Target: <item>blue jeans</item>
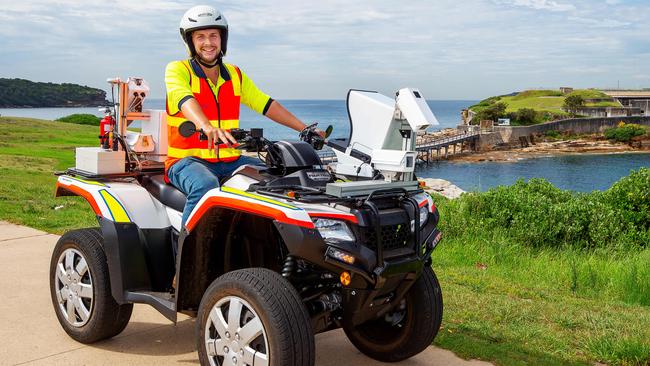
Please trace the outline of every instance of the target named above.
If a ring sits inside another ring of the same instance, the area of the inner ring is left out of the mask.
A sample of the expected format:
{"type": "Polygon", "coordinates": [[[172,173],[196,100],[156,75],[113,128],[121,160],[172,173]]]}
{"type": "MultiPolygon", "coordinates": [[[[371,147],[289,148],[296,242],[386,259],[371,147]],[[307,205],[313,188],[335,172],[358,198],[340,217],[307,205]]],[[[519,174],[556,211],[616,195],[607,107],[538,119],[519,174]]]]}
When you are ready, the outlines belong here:
{"type": "Polygon", "coordinates": [[[242,156],[233,162],[220,162],[212,163],[196,157],[187,157],[182,159],[171,166],[168,171],[168,177],[171,183],[185,194],[187,198],[182,217],[182,227],[185,225],[190,214],[202,197],[210,190],[220,186],[219,180],[230,175],[238,168],[243,165],[249,164],[254,165],[263,165],[259,159],[246,156],[242,156]]]}

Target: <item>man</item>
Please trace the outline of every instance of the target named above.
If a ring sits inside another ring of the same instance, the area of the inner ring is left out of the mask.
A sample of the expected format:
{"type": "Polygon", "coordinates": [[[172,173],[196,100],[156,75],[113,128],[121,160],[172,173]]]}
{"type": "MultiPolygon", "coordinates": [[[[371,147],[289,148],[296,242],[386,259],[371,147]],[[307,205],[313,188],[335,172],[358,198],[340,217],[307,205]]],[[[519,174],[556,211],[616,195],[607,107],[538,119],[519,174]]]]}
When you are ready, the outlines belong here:
{"type": "Polygon", "coordinates": [[[260,163],[256,158],[240,157],[240,151],[232,146],[236,141],[228,131],[233,128],[238,128],[240,102],[274,121],[299,132],[307,126],[288,111],[279,103],[260,91],[250,79],[236,66],[223,63],[222,58],[227,54],[228,24],[221,12],[209,6],[195,6],[184,14],[180,23],[180,32],[190,54],[189,60],[171,62],[166,66],[165,79],[167,91],[168,155],[165,165],[166,176],[169,181],[187,195],[187,202],[182,215],[182,226],[186,223],[190,214],[203,195],[208,191],[219,186],[219,179],[228,176],[241,165],[260,163]],[[189,120],[208,137],[207,141],[199,140],[199,133],[188,137],[181,136],[178,130],[180,124],[189,120]]]}

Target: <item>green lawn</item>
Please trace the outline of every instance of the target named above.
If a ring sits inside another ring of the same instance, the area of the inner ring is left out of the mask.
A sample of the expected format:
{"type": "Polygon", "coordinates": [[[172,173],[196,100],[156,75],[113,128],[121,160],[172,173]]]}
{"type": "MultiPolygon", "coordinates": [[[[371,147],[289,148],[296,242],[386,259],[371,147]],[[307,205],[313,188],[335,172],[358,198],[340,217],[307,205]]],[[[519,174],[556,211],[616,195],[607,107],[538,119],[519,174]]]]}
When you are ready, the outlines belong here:
{"type": "Polygon", "coordinates": [[[24,118],[0,117],[0,185],[0,219],[59,234],[69,229],[96,225],[96,220],[86,201],[77,197],[54,198],[56,177],[52,174],[56,170],[63,170],[74,165],[74,147],[79,146],[98,146],[98,128],[94,127],[61,122],[54,122],[24,118]]]}
{"type": "MultiPolygon", "coordinates": [[[[626,272],[626,268],[644,268],[644,275],[649,275],[650,249],[614,259],[605,254],[591,254],[568,250],[551,250],[535,251],[511,244],[507,234],[472,235],[447,237],[433,255],[433,267],[439,275],[445,302],[443,327],[435,343],[465,357],[489,360],[501,365],[571,365],[592,364],[597,361],[610,364],[647,365],[650,360],[650,307],[619,300],[614,293],[625,291],[625,285],[607,284],[607,274],[619,273],[623,276],[631,276],[633,271],[626,272]]],[[[650,289],[646,287],[644,296],[648,296],[650,289]]]]}
{"type": "Polygon", "coordinates": [[[535,110],[544,112],[548,111],[557,114],[568,114],[561,109],[564,102],[564,97],[560,96],[540,96],[524,98],[519,98],[515,97],[502,97],[499,101],[507,104],[506,112],[514,112],[522,108],[530,108],[535,110]]]}
{"type": "MultiPolygon", "coordinates": [[[[610,235],[612,230],[625,237],[620,243],[636,243],[626,227],[619,227],[616,220],[643,220],[650,202],[649,189],[642,185],[635,190],[622,187],[617,192],[626,203],[627,217],[608,216],[608,211],[591,199],[569,198],[570,194],[542,185],[557,202],[553,203],[542,195],[528,197],[517,190],[466,195],[453,202],[434,196],[442,215],[440,227],[445,237],[433,254],[433,266],[441,282],[445,303],[442,329],[435,343],[464,357],[488,360],[500,365],[587,365],[598,361],[610,364],[650,365],[650,249],[630,248],[620,244],[610,250],[605,242],[591,249],[587,244],[570,241],[571,235],[583,235],[581,227],[593,221],[594,235],[610,235]],[[590,216],[578,216],[570,213],[583,207],[591,206],[590,216]],[[504,199],[488,206],[483,202],[491,197],[504,199]],[[493,220],[503,220],[513,226],[507,230],[493,220]],[[564,222],[567,232],[552,229],[564,222]],[[557,220],[550,224],[545,221],[547,216],[557,220]],[[546,244],[566,240],[566,244],[546,244]],[[517,216],[518,210],[530,216],[517,216]]],[[[93,212],[85,201],[77,197],[54,198],[55,177],[51,173],[74,165],[74,146],[96,146],[97,128],[66,123],[6,117],[0,117],[0,219],[59,234],[69,229],[97,225],[93,212]]]]}
{"type": "MultiPolygon", "coordinates": [[[[498,102],[503,102],[507,104],[506,112],[515,112],[522,108],[530,108],[540,112],[549,112],[558,115],[569,115],[562,108],[565,98],[570,95],[579,95],[586,99],[605,98],[609,98],[607,95],[597,90],[587,89],[578,89],[569,94],[565,95],[556,90],[530,90],[521,92],[513,96],[504,96],[496,97],[498,102]]],[[[585,106],[592,107],[621,107],[620,103],[613,101],[604,101],[595,103],[586,103],[585,106]]]]}

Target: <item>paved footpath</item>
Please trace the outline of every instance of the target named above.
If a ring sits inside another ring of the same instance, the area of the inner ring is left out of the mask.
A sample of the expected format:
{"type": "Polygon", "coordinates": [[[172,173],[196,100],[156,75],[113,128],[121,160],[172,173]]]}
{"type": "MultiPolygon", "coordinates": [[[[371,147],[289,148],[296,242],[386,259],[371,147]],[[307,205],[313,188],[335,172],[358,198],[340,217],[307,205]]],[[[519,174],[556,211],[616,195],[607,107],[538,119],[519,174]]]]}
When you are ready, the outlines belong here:
{"type": "MultiPolygon", "coordinates": [[[[130,322],[124,332],[114,338],[91,345],[77,343],[67,336],[58,323],[50,300],[48,274],[50,257],[58,236],[33,229],[0,221],[0,289],[3,294],[0,307],[0,365],[165,365],[198,364],[194,334],[195,325],[193,319],[180,315],[178,323],[174,325],[148,305],[136,305],[130,322]]],[[[340,330],[316,335],[316,366],[370,365],[386,365],[370,359],[359,353],[340,330]]],[[[413,366],[419,365],[442,366],[471,365],[492,365],[486,362],[462,360],[449,351],[430,346],[426,351],[411,359],[398,364],[413,366]]]]}

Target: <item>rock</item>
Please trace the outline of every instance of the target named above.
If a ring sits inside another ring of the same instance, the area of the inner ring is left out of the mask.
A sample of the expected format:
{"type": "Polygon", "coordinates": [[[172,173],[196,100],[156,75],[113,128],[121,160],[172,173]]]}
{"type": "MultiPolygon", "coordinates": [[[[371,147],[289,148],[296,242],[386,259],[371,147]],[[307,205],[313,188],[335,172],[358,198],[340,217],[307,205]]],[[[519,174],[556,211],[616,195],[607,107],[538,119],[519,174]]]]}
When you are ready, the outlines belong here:
{"type": "Polygon", "coordinates": [[[430,178],[423,178],[419,180],[426,185],[422,187],[426,192],[430,193],[432,192],[440,194],[450,199],[454,199],[459,197],[463,193],[465,193],[465,191],[448,181],[442,179],[430,178]]]}

